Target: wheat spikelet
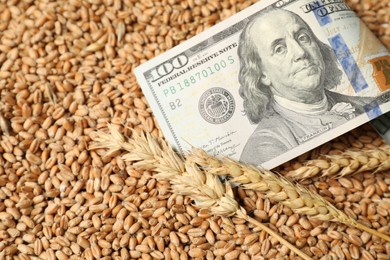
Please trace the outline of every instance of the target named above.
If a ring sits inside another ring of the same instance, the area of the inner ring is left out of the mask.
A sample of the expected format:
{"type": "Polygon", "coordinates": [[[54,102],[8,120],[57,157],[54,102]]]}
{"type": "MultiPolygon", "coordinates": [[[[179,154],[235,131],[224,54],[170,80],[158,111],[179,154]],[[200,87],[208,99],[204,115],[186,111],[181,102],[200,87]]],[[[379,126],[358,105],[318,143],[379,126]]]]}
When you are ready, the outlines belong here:
{"type": "Polygon", "coordinates": [[[202,171],[193,164],[186,163],[186,172],[173,178],[165,179],[171,182],[172,191],[178,194],[189,196],[195,201],[198,208],[209,208],[212,214],[220,216],[233,216],[238,210],[242,210],[235,199],[231,187],[227,183],[225,187],[224,186],[217,176],[202,171]]]}
{"type": "Polygon", "coordinates": [[[331,176],[336,178],[343,177],[347,175],[355,174],[367,171],[373,171],[374,173],[390,169],[390,145],[384,146],[376,149],[354,150],[347,150],[341,154],[337,155],[325,155],[323,159],[319,159],[307,161],[303,166],[295,170],[288,172],[285,176],[293,180],[299,181],[315,177],[331,176]]]}
{"type": "Polygon", "coordinates": [[[224,186],[217,176],[202,170],[195,164],[184,159],[176,154],[170,146],[163,141],[159,142],[148,134],[138,134],[133,132],[133,138],[126,141],[125,137],[121,134],[112,126],[108,124],[109,133],[102,132],[98,132],[94,139],[94,143],[90,145],[89,149],[108,149],[106,155],[122,150],[128,151],[123,157],[126,161],[131,161],[135,167],[156,171],[156,178],[162,180],[168,180],[171,184],[172,191],[178,194],[189,196],[192,200],[196,201],[196,207],[209,209],[212,214],[223,217],[236,216],[245,220],[259,227],[298,255],[304,259],[312,259],[271,229],[262,223],[248,216],[244,208],[240,207],[235,198],[229,182],[224,186]]]}
{"type": "Polygon", "coordinates": [[[362,225],[335,207],[319,195],[310,191],[301,185],[293,183],[284,177],[267,170],[254,167],[254,166],[242,164],[228,158],[225,158],[220,160],[207,154],[206,152],[200,149],[193,148],[191,153],[187,159],[192,162],[197,164],[213,174],[221,176],[227,176],[232,177],[230,181],[241,184],[244,188],[259,191],[265,194],[269,199],[282,204],[290,208],[296,213],[306,215],[322,221],[330,221],[337,222],[356,227],[378,236],[390,242],[390,237],[362,225]]]}

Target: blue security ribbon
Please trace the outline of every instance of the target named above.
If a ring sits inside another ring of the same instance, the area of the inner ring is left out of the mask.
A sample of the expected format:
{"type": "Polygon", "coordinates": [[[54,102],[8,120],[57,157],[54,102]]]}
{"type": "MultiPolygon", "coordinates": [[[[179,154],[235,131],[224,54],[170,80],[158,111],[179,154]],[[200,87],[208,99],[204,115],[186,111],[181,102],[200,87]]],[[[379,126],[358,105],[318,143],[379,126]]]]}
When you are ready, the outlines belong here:
{"type": "Polygon", "coordinates": [[[360,92],[368,87],[368,85],[363,75],[360,70],[359,66],[356,63],[348,47],[340,34],[336,34],[336,35],[328,39],[337,58],[344,70],[344,71],[356,93],[360,92]]]}
{"type": "Polygon", "coordinates": [[[364,106],[366,113],[370,120],[371,120],[383,114],[382,113],[382,112],[379,106],[379,105],[375,99],[374,101],[364,106]]]}

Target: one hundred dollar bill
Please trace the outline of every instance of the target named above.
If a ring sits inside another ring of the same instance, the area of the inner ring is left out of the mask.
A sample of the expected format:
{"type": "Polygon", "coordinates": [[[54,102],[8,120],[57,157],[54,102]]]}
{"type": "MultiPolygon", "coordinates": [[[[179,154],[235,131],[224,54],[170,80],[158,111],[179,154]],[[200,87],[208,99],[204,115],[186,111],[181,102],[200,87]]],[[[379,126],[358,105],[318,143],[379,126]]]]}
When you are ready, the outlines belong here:
{"type": "Polygon", "coordinates": [[[385,113],[390,110],[390,53],[375,37],[342,0],[263,0],[140,66],[135,71],[136,77],[153,111],[168,142],[183,155],[192,146],[199,147],[216,156],[228,156],[241,161],[269,168],[279,165],[348,131],[385,113]]]}

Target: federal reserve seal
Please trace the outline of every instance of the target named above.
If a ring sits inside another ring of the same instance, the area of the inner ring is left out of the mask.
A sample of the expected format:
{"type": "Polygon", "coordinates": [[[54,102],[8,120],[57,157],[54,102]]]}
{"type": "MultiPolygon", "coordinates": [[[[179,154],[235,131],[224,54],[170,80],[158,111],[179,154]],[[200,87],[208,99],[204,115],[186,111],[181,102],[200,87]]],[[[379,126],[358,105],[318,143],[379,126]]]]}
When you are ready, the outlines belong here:
{"type": "Polygon", "coordinates": [[[222,88],[216,87],[217,88],[212,88],[203,93],[199,101],[199,111],[202,117],[208,122],[214,124],[221,124],[227,122],[232,116],[234,112],[235,108],[235,104],[234,99],[231,93],[226,90],[222,88]]]}

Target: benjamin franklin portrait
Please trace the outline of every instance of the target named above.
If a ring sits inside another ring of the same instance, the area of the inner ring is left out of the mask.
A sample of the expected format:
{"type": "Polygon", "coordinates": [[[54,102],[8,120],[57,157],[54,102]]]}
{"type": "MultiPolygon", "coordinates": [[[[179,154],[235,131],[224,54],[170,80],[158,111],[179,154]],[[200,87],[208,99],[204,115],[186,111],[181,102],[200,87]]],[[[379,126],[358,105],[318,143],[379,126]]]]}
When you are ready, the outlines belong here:
{"type": "Polygon", "coordinates": [[[244,112],[251,123],[258,125],[248,140],[241,155],[241,161],[257,165],[270,160],[327,131],[337,127],[364,112],[364,106],[370,102],[372,98],[356,97],[344,95],[330,91],[340,84],[343,74],[338,64],[337,59],[331,47],[319,40],[304,20],[295,13],[280,9],[265,9],[246,25],[240,36],[238,51],[240,62],[239,80],[240,84],[239,94],[243,98],[244,112]]]}

